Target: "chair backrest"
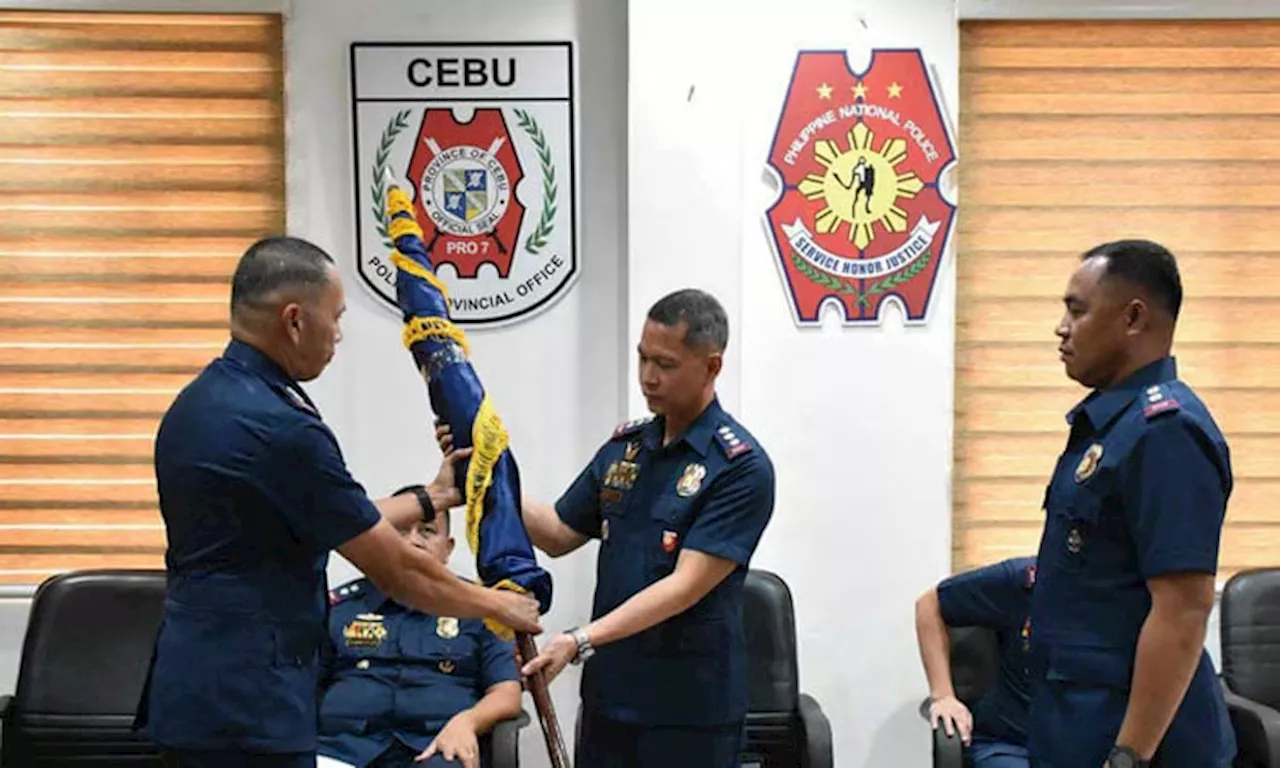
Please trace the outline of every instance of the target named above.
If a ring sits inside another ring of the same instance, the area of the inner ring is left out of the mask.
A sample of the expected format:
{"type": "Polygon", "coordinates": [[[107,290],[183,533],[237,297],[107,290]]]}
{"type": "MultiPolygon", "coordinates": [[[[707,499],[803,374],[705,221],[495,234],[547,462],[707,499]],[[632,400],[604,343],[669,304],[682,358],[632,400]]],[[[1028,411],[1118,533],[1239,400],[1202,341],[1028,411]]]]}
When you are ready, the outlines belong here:
{"type": "Polygon", "coordinates": [[[1280,567],[1238,572],[1229,579],[1223,590],[1220,607],[1220,642],[1222,677],[1232,692],[1274,708],[1280,705],[1280,567]]]}
{"type": "Polygon", "coordinates": [[[785,582],[773,572],[750,569],[745,578],[743,598],[743,618],[748,658],[748,710],[752,713],[774,713],[792,716],[798,710],[799,688],[795,620],[791,593],[785,582]]]}
{"type": "Polygon", "coordinates": [[[950,647],[952,678],[957,697],[968,706],[972,707],[976,702],[997,680],[999,665],[999,650],[995,633],[990,629],[978,627],[957,627],[950,629],[950,647]]]}
{"type": "Polygon", "coordinates": [[[166,575],[160,571],[99,570],[69,573],[53,577],[38,588],[31,608],[15,693],[3,721],[2,764],[46,768],[161,768],[158,748],[133,725],[163,610],[166,575]]]}
{"type": "Polygon", "coordinates": [[[98,570],[67,573],[53,577],[40,586],[34,597],[25,638],[13,703],[16,712],[68,715],[133,715],[144,683],[163,610],[166,577],[163,571],[123,570],[98,570]]]}

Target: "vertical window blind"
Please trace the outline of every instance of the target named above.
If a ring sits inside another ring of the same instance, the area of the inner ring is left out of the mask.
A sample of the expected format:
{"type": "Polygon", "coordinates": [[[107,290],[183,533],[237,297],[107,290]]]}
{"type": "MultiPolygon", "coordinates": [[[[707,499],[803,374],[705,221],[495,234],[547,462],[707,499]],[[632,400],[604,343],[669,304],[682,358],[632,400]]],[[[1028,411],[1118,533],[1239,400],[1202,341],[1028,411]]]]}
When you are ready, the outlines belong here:
{"type": "Polygon", "coordinates": [[[1067,280],[1082,252],[1101,241],[1143,236],[1166,244],[1180,260],[1185,296],[1174,347],[1181,375],[1208,404],[1231,444],[1236,482],[1222,539],[1220,579],[1240,569],[1280,563],[1280,381],[1274,373],[1280,365],[1280,23],[1252,20],[1213,22],[983,22],[962,24],[959,197],[953,565],[959,570],[1035,551],[1043,525],[1042,494],[1067,435],[1064,413],[1087,392],[1066,378],[1056,353],[1055,329],[1067,280]]]}
{"type": "Polygon", "coordinates": [[[34,584],[59,571],[104,567],[161,567],[165,544],[154,484],[152,449],[159,418],[174,396],[225,345],[230,276],[239,255],[252,240],[284,231],[284,151],[281,20],[275,15],[122,14],[0,11],[0,583],[34,584]]]}

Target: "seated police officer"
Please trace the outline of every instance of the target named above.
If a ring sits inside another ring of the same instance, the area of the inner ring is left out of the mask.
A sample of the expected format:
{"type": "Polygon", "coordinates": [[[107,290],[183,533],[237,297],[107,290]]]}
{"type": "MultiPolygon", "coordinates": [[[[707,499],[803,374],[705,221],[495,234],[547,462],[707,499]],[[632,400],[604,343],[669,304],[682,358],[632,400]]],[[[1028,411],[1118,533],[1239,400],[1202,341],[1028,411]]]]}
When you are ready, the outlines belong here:
{"type": "Polygon", "coordinates": [[[917,638],[930,689],[930,721],[935,729],[941,725],[950,736],[958,732],[965,746],[966,764],[979,768],[1028,768],[1027,724],[1032,676],[1030,602],[1035,575],[1035,558],[1017,558],[952,576],[921,596],[916,603],[917,638]],[[949,627],[981,627],[994,630],[1000,650],[999,676],[993,688],[984,694],[971,712],[954,694],[949,656],[949,627]]]}
{"type": "MultiPolygon", "coordinates": [[[[330,593],[329,652],[320,708],[319,765],[388,768],[414,765],[475,767],[488,764],[488,743],[479,740],[499,722],[519,715],[521,690],[513,642],[499,639],[478,620],[439,617],[402,606],[384,595],[367,579],[358,579],[330,593]],[[420,755],[425,762],[413,762],[420,755]]],[[[409,542],[446,565],[455,545],[449,534],[449,509],[435,510],[423,486],[409,486],[394,495],[417,494],[424,510],[423,518],[404,533],[409,542]]]]}

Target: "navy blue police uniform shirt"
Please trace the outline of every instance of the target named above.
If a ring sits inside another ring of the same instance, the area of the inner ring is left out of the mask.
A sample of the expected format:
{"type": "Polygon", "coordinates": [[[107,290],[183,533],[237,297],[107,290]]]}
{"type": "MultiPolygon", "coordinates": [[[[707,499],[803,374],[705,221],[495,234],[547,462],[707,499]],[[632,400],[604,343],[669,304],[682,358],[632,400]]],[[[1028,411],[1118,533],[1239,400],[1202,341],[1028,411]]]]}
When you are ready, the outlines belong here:
{"type": "Polygon", "coordinates": [[[743,586],[748,564],[772,514],[775,491],[774,469],[767,455],[750,433],[714,400],[680,437],[663,447],[663,418],[640,420],[621,425],[556,503],[558,516],[581,535],[601,539],[592,619],[609,613],[638,592],[672,573],[681,550],[690,549],[733,561],[739,567],[689,610],[634,636],[603,646],[586,662],[581,686],[584,705],[596,714],[620,722],[651,726],[702,726],[734,723],[746,716],[746,649],[742,618],[743,586]]]}
{"type": "MultiPolygon", "coordinates": [[[[1046,679],[1050,685],[1065,685],[1062,696],[1074,696],[1072,684],[1108,688],[1117,695],[1093,700],[1096,713],[1074,711],[1067,720],[1040,723],[1033,704],[1032,748],[1039,739],[1047,756],[1078,752],[1089,728],[1110,730],[1106,738],[1113,738],[1122,720],[1135,664],[1137,640],[1152,603],[1146,581],[1173,572],[1216,573],[1221,530],[1233,483],[1228,444],[1203,402],[1178,378],[1174,358],[1166,358],[1141,369],[1120,385],[1091,394],[1068,414],[1070,437],[1045,494],[1046,522],[1039,551],[1032,619],[1037,640],[1047,655],[1046,679]]],[[[1234,740],[1209,655],[1202,651],[1194,677],[1158,753],[1166,768],[1221,765],[1234,750],[1234,740]]]]}
{"type": "Polygon", "coordinates": [[[347,469],[335,439],[304,392],[280,367],[250,345],[235,340],[176,397],[161,422],[155,444],[155,465],[160,505],[168,536],[166,603],[139,720],[156,743],[175,748],[288,752],[313,750],[316,742],[316,695],[328,605],[325,572],[329,551],[376,525],[381,515],[347,469]]]}
{"type": "Polygon", "coordinates": [[[994,631],[1000,653],[1000,663],[996,684],[981,697],[972,710],[974,734],[1005,743],[1025,746],[1027,739],[1027,720],[1035,665],[1032,646],[1031,597],[1035,579],[1035,558],[1026,557],[1009,559],[992,565],[958,574],[942,581],[936,589],[943,623],[953,627],[983,627],[994,631]]]}
{"type": "Polygon", "coordinates": [[[408,608],[384,596],[371,582],[362,578],[331,592],[327,670],[320,712],[319,753],[355,766],[367,766],[397,740],[420,753],[455,715],[476,705],[492,686],[508,681],[519,681],[514,642],[502,640],[484,626],[482,620],[439,617],[408,608]]]}

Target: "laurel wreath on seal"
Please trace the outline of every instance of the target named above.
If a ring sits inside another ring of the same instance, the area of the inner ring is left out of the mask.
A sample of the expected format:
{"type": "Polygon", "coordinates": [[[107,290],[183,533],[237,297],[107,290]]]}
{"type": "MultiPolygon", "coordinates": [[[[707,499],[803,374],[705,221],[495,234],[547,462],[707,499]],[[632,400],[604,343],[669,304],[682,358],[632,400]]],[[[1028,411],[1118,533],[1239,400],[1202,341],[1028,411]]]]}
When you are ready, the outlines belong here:
{"type": "Polygon", "coordinates": [[[870,303],[869,297],[882,294],[915,278],[926,268],[932,257],[931,252],[927,252],[920,258],[906,268],[874,282],[864,291],[859,290],[853,283],[817,269],[804,260],[797,252],[791,251],[792,259],[797,269],[811,281],[823,287],[837,291],[842,294],[855,296],[859,307],[868,307],[870,303]]]}
{"type": "Polygon", "coordinates": [[[376,220],[375,228],[387,249],[394,250],[395,247],[388,233],[389,222],[385,208],[386,187],[385,174],[391,150],[399,133],[407,128],[409,124],[410,110],[402,110],[391,118],[384,129],[375,156],[373,167],[373,181],[370,188],[372,200],[372,211],[376,220]]]}
{"type": "Polygon", "coordinates": [[[536,120],[526,111],[516,108],[514,112],[518,119],[519,127],[527,133],[535,146],[543,175],[542,208],[538,225],[525,241],[525,250],[534,255],[547,244],[547,239],[554,230],[554,218],[556,214],[558,189],[555,177],[556,170],[552,157],[550,145],[536,120]]]}

